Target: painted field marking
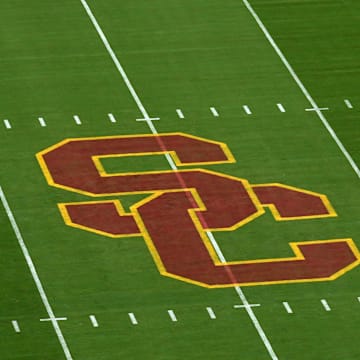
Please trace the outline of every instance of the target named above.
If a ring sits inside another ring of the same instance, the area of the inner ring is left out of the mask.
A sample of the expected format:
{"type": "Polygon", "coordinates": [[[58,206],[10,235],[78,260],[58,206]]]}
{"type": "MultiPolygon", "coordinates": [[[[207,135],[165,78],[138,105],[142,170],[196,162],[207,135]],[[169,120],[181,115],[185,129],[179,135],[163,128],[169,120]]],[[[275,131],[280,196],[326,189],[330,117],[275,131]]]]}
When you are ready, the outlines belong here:
{"type": "Polygon", "coordinates": [[[80,117],[78,115],[74,115],[73,118],[75,122],[77,125],[81,125],[82,123],[80,117]]]}
{"type": "MultiPolygon", "coordinates": [[[[80,0],[85,10],[97,32],[106,49],[109,54],[129,91],[143,116],[151,131],[155,135],[158,133],[149,115],[141,101],[127,75],[114,52],[109,43],[104,33],[99,25],[86,0],[80,0]]],[[[251,307],[241,287],[235,286],[234,288],[241,301],[245,305],[245,309],[265,347],[272,360],[279,360],[273,349],[271,344],[251,307]]],[[[206,231],[206,232],[221,262],[227,262],[219,247],[213,235],[210,231],[206,231]]],[[[178,168],[169,154],[164,154],[170,166],[174,171],[178,168]]]]}
{"type": "Polygon", "coordinates": [[[321,299],[321,303],[326,311],[331,311],[331,309],[326,299],[321,299]]]}
{"type": "Polygon", "coordinates": [[[99,327],[98,321],[97,320],[95,316],[96,315],[90,315],[89,318],[92,324],[92,326],[96,328],[99,327]]]}
{"type": "Polygon", "coordinates": [[[344,102],[346,106],[350,109],[353,109],[353,106],[351,102],[349,101],[351,100],[345,99],[344,102]]]}
{"type": "Polygon", "coordinates": [[[252,113],[252,112],[248,105],[243,105],[243,108],[245,112],[247,115],[251,115],[252,113]]]}
{"type": "Polygon", "coordinates": [[[215,107],[210,107],[210,110],[214,117],[219,117],[219,114],[215,107]]]}
{"type": "Polygon", "coordinates": [[[136,320],[135,314],[131,312],[132,313],[128,313],[128,315],[132,324],[135,325],[139,324],[138,323],[137,318],[136,320]]]}
{"type": "Polygon", "coordinates": [[[360,303],[360,296],[357,298],[360,303]]]}
{"type": "Polygon", "coordinates": [[[173,310],[167,310],[168,314],[170,318],[173,322],[177,322],[178,321],[176,316],[173,310]]]}
{"type": "Polygon", "coordinates": [[[10,123],[8,119],[7,119],[3,120],[3,121],[6,128],[7,129],[11,129],[12,128],[10,123]]]}
{"type": "Polygon", "coordinates": [[[281,113],[282,111],[282,113],[286,112],[285,108],[284,107],[281,103],[277,103],[277,106],[281,113]]]}
{"type": "Polygon", "coordinates": [[[319,112],[329,110],[329,108],[327,107],[317,107],[317,106],[313,108],[306,108],[305,111],[309,111],[307,112],[314,111],[319,112]]]}
{"type": "Polygon", "coordinates": [[[65,356],[67,360],[73,360],[72,356],[69,349],[61,330],[48,299],[38,275],[34,264],[24,241],[12,211],[10,208],[4,193],[0,185],[0,198],[12,227],[21,249],[24,257],[29,269],[38,291],[41,299],[49,317],[56,334],[65,356]]]}
{"type": "Polygon", "coordinates": [[[181,109],[176,109],[176,112],[178,116],[180,119],[184,119],[185,117],[181,109]]]}
{"type": "Polygon", "coordinates": [[[326,129],[335,142],[359,178],[360,178],[360,170],[359,168],[340,140],[333,129],[330,125],[315,101],[310,94],[286,58],[272,37],[262,21],[250,4],[248,0],[242,0],[243,3],[253,17],[256,22],[275,51],[302,92],[311,105],[314,110],[326,129]]]}
{"type": "Polygon", "coordinates": [[[260,304],[251,304],[247,303],[249,304],[237,305],[239,304],[232,306],[235,308],[241,308],[254,307],[258,307],[262,305],[260,304]]]}
{"type": "Polygon", "coordinates": [[[16,320],[12,320],[11,322],[15,332],[18,333],[22,332],[21,331],[18,323],[16,320]]]}
{"type": "Polygon", "coordinates": [[[112,123],[116,123],[116,119],[114,115],[111,113],[109,113],[108,116],[110,120],[112,123]]]}
{"type": "Polygon", "coordinates": [[[53,318],[52,317],[48,318],[44,318],[40,319],[40,322],[44,322],[56,320],[57,321],[66,321],[67,319],[67,317],[59,317],[55,318],[57,317],[53,318]]]}
{"type": "Polygon", "coordinates": [[[292,314],[293,312],[292,308],[291,307],[288,302],[282,302],[282,303],[284,307],[287,312],[287,313],[292,314]]]}
{"type": "Polygon", "coordinates": [[[46,127],[47,125],[43,117],[39,117],[38,120],[41,126],[42,127],[46,127]]]}
{"type": "Polygon", "coordinates": [[[210,307],[206,307],[206,309],[211,320],[212,319],[216,319],[216,316],[212,308],[210,307]]]}

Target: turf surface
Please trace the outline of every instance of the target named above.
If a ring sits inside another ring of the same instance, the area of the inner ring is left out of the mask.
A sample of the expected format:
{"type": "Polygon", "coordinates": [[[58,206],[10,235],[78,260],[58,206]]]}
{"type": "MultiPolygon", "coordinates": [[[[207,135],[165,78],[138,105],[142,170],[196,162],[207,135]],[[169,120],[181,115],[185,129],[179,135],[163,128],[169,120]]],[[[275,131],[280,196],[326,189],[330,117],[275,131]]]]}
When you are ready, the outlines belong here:
{"type": "MultiPolygon", "coordinates": [[[[221,356],[228,359],[263,360],[271,358],[245,310],[232,308],[241,302],[234,289],[207,289],[161,276],[142,238],[113,239],[65,226],[56,204],[60,202],[89,201],[88,197],[48,186],[35,157],[36,153],[66,138],[151,133],[145,122],[135,122],[141,114],[79,1],[67,0],[60,2],[11,0],[0,3],[1,60],[1,115],[11,123],[12,129],[1,128],[1,184],[55,314],[69,319],[58,322],[74,359],[216,359],[221,356]],[[212,321],[205,309],[210,305],[218,318],[212,321]],[[132,311],[140,324],[132,326],[128,315],[132,311]],[[93,313],[100,326],[95,329],[88,318],[93,313]],[[167,312],[171,308],[179,320],[172,323],[167,312]],[[44,117],[48,126],[41,128],[37,117],[44,117]],[[107,113],[114,113],[117,123],[109,121],[107,113]],[[76,125],[73,118],[77,113],[83,125],[76,125]]],[[[289,241],[352,238],[360,246],[359,179],[315,113],[304,111],[311,106],[241,1],[169,0],[140,1],[90,0],[89,4],[148,112],[161,120],[154,123],[158,132],[182,132],[227,143],[237,161],[237,164],[211,165],[204,168],[247,179],[252,183],[280,182],[326,194],[339,216],[335,218],[284,222],[275,222],[269,212],[238,230],[215,235],[227,260],[241,260],[292,256],[289,241]],[[175,109],[182,109],[185,119],[178,119],[175,109]],[[213,117],[209,107],[215,107],[221,116],[213,117]],[[242,105],[248,105],[253,114],[246,115],[242,105]],[[277,103],[284,104],[285,114],[278,111],[277,103]]],[[[360,164],[359,107],[359,5],[356,1],[254,1],[252,5],[319,106],[328,107],[324,114],[355,161],[360,164]],[[355,108],[347,108],[343,99],[349,99],[355,108]]],[[[335,281],[247,287],[243,289],[250,303],[262,305],[253,309],[279,359],[354,360],[360,358],[360,351],[357,345],[359,268],[355,268],[335,281]],[[282,306],[286,300],[295,312],[289,315],[282,306]],[[326,298],[332,310],[327,312],[319,302],[326,298]]],[[[65,359],[64,354],[51,324],[38,320],[48,317],[5,211],[1,207],[0,222],[1,249],[0,346],[1,359],[65,359]],[[22,332],[15,334],[11,320],[18,320],[22,332]]],[[[155,156],[135,164],[108,160],[103,165],[110,171],[163,169],[167,163],[155,156]]],[[[122,198],[126,207],[139,200],[138,196],[122,198]]]]}

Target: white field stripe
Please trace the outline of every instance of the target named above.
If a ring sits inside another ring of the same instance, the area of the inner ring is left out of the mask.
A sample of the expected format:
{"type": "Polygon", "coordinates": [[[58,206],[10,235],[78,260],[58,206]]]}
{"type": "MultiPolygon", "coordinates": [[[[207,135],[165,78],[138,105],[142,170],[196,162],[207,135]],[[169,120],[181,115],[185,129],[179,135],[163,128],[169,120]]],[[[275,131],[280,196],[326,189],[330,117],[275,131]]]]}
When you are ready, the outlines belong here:
{"type": "Polygon", "coordinates": [[[46,127],[46,123],[43,117],[39,117],[38,120],[40,124],[42,127],[46,127]]]}
{"type": "Polygon", "coordinates": [[[114,123],[116,122],[116,120],[115,116],[111,113],[109,113],[108,116],[111,122],[114,123]]]}
{"type": "Polygon", "coordinates": [[[12,320],[12,322],[11,322],[15,332],[18,333],[22,332],[21,331],[18,323],[16,320],[12,320]]]}
{"type": "Polygon", "coordinates": [[[360,303],[360,296],[357,298],[360,303]]]}
{"type": "Polygon", "coordinates": [[[11,125],[8,119],[4,119],[6,120],[3,120],[4,124],[7,129],[11,129],[11,125]]]}
{"type": "Polygon", "coordinates": [[[132,324],[135,325],[139,324],[138,323],[138,322],[136,318],[134,313],[128,313],[128,315],[132,324]]]}
{"type": "Polygon", "coordinates": [[[40,319],[40,322],[46,322],[54,320],[59,321],[66,321],[67,319],[67,317],[55,317],[57,318],[52,319],[54,318],[44,318],[40,319]]]}
{"type": "Polygon", "coordinates": [[[212,308],[210,307],[206,307],[206,309],[209,315],[210,319],[216,319],[216,316],[212,308]]]}
{"type": "MultiPolygon", "coordinates": [[[[93,24],[104,45],[112,59],[121,76],[144,118],[150,118],[150,117],[139,98],[124,70],[109,43],[87,3],[86,0],[80,0],[93,24]]],[[[243,304],[246,305],[245,309],[265,346],[272,360],[279,360],[273,349],[267,337],[249,303],[245,295],[240,287],[236,285],[235,290],[243,304]]],[[[223,262],[227,262],[226,261],[215,239],[210,231],[205,232],[212,235],[212,243],[219,259],[223,262]]],[[[178,169],[169,154],[164,154],[170,166],[174,170],[178,169]]],[[[148,126],[153,134],[159,134],[151,121],[147,121],[148,126]]]]}
{"type": "Polygon", "coordinates": [[[287,312],[287,313],[292,314],[293,312],[293,311],[288,302],[284,302],[282,303],[284,307],[287,312]]]}
{"type": "Polygon", "coordinates": [[[4,193],[0,185],[0,198],[10,222],[19,244],[36,286],[44,306],[51,321],[53,327],[57,336],[66,358],[66,360],[71,360],[73,359],[64,337],[55,316],[46,294],[43,287],[33,262],[24,241],[15,219],[13,214],[10,208],[4,193]]]}
{"type": "Polygon", "coordinates": [[[321,303],[326,311],[331,311],[331,309],[326,299],[321,299],[321,303]]]}
{"type": "Polygon", "coordinates": [[[178,116],[180,119],[184,119],[185,117],[181,109],[176,109],[176,112],[178,116]]]}
{"type": "Polygon", "coordinates": [[[246,114],[251,115],[252,113],[252,112],[248,105],[243,105],[243,108],[246,114]]]}
{"type": "Polygon", "coordinates": [[[278,103],[277,106],[281,113],[282,111],[283,113],[287,111],[285,110],[284,106],[280,103],[278,103]]]}
{"type": "Polygon", "coordinates": [[[144,118],[149,118],[149,115],[143,105],[138,96],[127,75],[115,54],[108,41],[104,33],[98,23],[89,6],[85,0],[80,0],[83,6],[95,28],[105,47],[108,52],[127,87],[138,107],[144,118]]]}
{"type": "Polygon", "coordinates": [[[210,107],[210,111],[212,112],[213,116],[218,117],[219,115],[219,114],[215,107],[210,107]]]}
{"type": "Polygon", "coordinates": [[[173,322],[177,322],[178,321],[176,316],[173,310],[169,310],[167,311],[170,318],[173,322]]]}
{"type": "Polygon", "coordinates": [[[74,115],[73,118],[75,122],[77,125],[81,125],[82,124],[81,121],[80,117],[78,115],[74,115]]]}
{"type": "Polygon", "coordinates": [[[96,315],[90,315],[89,318],[94,328],[95,326],[95,328],[99,327],[98,321],[97,320],[95,316],[96,315]]]}
{"type": "Polygon", "coordinates": [[[292,67],[276,43],[259,17],[248,1],[249,0],[241,0],[251,14],[255,20],[269,42],[293,78],[296,83],[303,93],[309,102],[323,124],[353,169],[360,179],[360,170],[359,168],[338,137],[319,108],[317,104],[308,91],[297,75],[292,67]]]}
{"type": "Polygon", "coordinates": [[[346,106],[350,109],[353,109],[353,106],[351,102],[349,101],[351,100],[345,99],[344,102],[346,106]]]}

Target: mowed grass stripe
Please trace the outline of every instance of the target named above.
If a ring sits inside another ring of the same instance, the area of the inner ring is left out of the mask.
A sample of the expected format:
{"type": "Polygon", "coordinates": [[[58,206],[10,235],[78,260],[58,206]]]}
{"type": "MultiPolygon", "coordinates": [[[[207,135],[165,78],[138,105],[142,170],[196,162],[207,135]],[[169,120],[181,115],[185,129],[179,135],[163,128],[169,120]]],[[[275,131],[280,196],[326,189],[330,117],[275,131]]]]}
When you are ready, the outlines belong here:
{"type": "Polygon", "coordinates": [[[12,211],[9,205],[5,195],[1,186],[0,187],[0,198],[7,215],[17,239],[22,252],[38,291],[41,299],[45,308],[60,344],[63,350],[65,356],[67,360],[73,360],[72,356],[66,341],[58,323],[55,315],[47,296],[34,264],[16,221],[12,211]]]}
{"type": "Polygon", "coordinates": [[[250,4],[248,0],[242,0],[244,4],[254,18],[256,22],[275,51],[288,71],[311,105],[313,109],[341,151],[359,178],[360,178],[360,170],[355,162],[327,120],[320,108],[317,104],[292,67],[283,53],[278,46],[262,21],[258,15],[250,4]]]}
{"type": "MultiPolygon", "coordinates": [[[[106,36],[101,28],[89,6],[85,0],[81,0],[81,1],[97,32],[100,38],[113,61],[117,69],[122,77],[144,118],[145,119],[137,119],[146,121],[151,131],[154,135],[158,134],[150,116],[141,101],[139,97],[120,62],[109,43],[106,36]]],[[[277,360],[278,358],[269,340],[259,322],[243,291],[239,286],[235,286],[235,290],[243,304],[247,313],[248,314],[268,353],[272,360],[277,360]]],[[[177,170],[177,167],[168,153],[165,154],[165,155],[172,169],[177,170]]],[[[219,258],[225,259],[218,246],[215,246],[216,251],[219,258]]],[[[218,116],[217,110],[212,106],[210,109],[214,116],[218,116]]],[[[217,243],[213,235],[210,240],[211,241],[217,243]]],[[[179,183],[184,184],[184,188],[186,187],[182,179],[179,183]]],[[[166,150],[166,148],[163,143],[161,147],[166,150]]]]}

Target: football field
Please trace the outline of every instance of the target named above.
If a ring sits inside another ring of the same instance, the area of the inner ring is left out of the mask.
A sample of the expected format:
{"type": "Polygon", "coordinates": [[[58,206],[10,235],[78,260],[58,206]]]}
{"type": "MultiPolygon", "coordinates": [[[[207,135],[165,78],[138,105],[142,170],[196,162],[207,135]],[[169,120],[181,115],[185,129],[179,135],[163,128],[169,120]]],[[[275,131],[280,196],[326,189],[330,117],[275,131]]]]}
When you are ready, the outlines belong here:
{"type": "Polygon", "coordinates": [[[266,360],[360,360],[360,190],[360,2],[355,0],[330,1],[258,0],[65,0],[58,2],[43,0],[4,0],[0,2],[0,140],[1,146],[0,203],[0,360],[145,360],[213,360],[217,359],[266,360]]]}

